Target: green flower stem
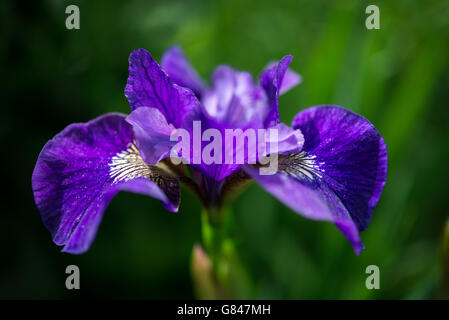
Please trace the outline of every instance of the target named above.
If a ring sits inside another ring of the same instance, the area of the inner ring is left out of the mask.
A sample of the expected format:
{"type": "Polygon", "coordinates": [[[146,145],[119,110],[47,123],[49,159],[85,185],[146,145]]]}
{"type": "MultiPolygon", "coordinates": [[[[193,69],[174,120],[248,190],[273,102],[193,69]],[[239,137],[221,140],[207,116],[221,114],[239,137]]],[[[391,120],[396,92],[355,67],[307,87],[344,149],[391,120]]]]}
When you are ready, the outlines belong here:
{"type": "Polygon", "coordinates": [[[202,238],[205,251],[197,246],[194,247],[192,258],[192,275],[196,292],[198,298],[203,299],[223,299],[248,298],[250,285],[247,274],[243,268],[234,246],[230,233],[232,226],[232,213],[228,207],[220,211],[204,210],[201,215],[202,225],[202,238]]]}

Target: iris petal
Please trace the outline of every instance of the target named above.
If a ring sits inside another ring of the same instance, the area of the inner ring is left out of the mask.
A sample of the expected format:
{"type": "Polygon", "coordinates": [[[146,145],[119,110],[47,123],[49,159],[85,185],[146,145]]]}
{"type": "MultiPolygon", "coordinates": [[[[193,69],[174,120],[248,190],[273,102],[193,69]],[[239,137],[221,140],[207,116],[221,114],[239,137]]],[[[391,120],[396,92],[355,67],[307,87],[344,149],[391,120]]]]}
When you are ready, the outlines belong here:
{"type": "Polygon", "coordinates": [[[199,98],[206,87],[202,79],[197,73],[190,63],[186,58],[182,50],[179,46],[174,46],[165,52],[161,60],[161,65],[163,69],[168,75],[173,82],[179,85],[191,89],[199,98]]]}
{"type": "MultiPolygon", "coordinates": [[[[287,55],[279,61],[279,63],[269,68],[264,71],[260,78],[262,87],[264,89],[268,99],[268,111],[264,121],[265,127],[270,127],[279,123],[280,122],[279,118],[278,99],[281,92],[284,78],[287,73],[288,67],[290,63],[293,58],[291,55],[287,55]]],[[[293,85],[291,84],[292,80],[289,73],[288,82],[286,83],[287,87],[293,85]]],[[[286,87],[284,87],[283,91],[286,91],[286,87]]]]}
{"type": "MultiPolygon", "coordinates": [[[[301,75],[290,69],[287,69],[285,73],[279,89],[279,94],[281,95],[285,93],[297,85],[298,85],[302,82],[302,78],[301,75]]],[[[266,68],[264,72],[266,71],[270,72],[269,70],[274,67],[276,67],[277,63],[275,62],[270,62],[266,68]]]]}
{"type": "Polygon", "coordinates": [[[142,154],[142,157],[147,164],[156,164],[161,160],[170,156],[171,149],[175,144],[176,142],[170,140],[170,135],[175,129],[173,125],[167,123],[167,121],[162,113],[158,109],[152,108],[138,108],[131,113],[125,120],[132,125],[136,143],[142,154]]]}
{"type": "Polygon", "coordinates": [[[149,107],[158,109],[165,117],[169,124],[173,124],[177,128],[181,127],[187,115],[199,108],[200,104],[193,92],[189,89],[177,85],[171,82],[167,75],[152,57],[149,52],[143,49],[139,49],[131,53],[129,60],[129,75],[125,91],[125,95],[129,102],[132,111],[140,107],[149,107]]]}
{"type": "Polygon", "coordinates": [[[384,139],[373,125],[365,118],[347,109],[337,106],[327,105],[309,108],[299,113],[294,119],[292,124],[293,128],[301,130],[305,138],[304,150],[314,155],[325,164],[326,181],[336,192],[350,212],[359,229],[364,230],[368,226],[372,211],[379,199],[386,181],[387,167],[387,149],[384,139]]]}
{"type": "Polygon", "coordinates": [[[372,212],[379,199],[386,179],[387,165],[387,154],[385,142],[380,134],[368,120],[346,109],[336,106],[318,106],[304,110],[297,115],[293,122],[293,129],[300,129],[304,137],[304,144],[301,152],[288,155],[279,156],[279,170],[277,174],[270,176],[260,175],[257,168],[245,166],[245,170],[269,192],[295,211],[310,219],[323,220],[334,222],[352,244],[357,255],[364,248],[358,233],[367,227],[371,218],[372,212]]]}
{"type": "Polygon", "coordinates": [[[266,96],[254,83],[252,76],[247,72],[238,71],[226,65],[223,65],[216,68],[212,76],[212,88],[205,91],[202,100],[205,112],[216,121],[228,127],[243,127],[247,126],[251,123],[252,127],[257,122],[261,128],[262,124],[261,115],[266,112],[266,96]]]}
{"type": "Polygon", "coordinates": [[[169,210],[176,211],[179,205],[179,184],[178,179],[158,168],[146,165],[143,161],[137,149],[133,144],[133,134],[130,126],[125,120],[125,116],[120,114],[106,114],[87,123],[70,125],[57,135],[45,145],[39,156],[32,177],[32,186],[35,200],[45,226],[51,232],[54,242],[59,245],[64,245],[63,251],[74,253],[83,253],[88,249],[93,241],[104,211],[112,197],[121,190],[125,190],[148,195],[160,199],[169,210]]]}

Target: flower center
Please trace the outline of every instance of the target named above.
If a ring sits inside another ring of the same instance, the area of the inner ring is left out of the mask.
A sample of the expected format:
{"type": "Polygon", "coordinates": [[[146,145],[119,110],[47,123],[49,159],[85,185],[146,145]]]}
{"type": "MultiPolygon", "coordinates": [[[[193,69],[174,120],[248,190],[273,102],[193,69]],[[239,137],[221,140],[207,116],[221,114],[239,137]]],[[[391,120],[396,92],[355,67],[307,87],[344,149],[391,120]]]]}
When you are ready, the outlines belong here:
{"type": "Polygon", "coordinates": [[[279,171],[284,172],[298,179],[302,179],[306,178],[312,181],[316,175],[319,178],[321,178],[324,171],[323,167],[324,163],[315,161],[316,157],[317,156],[309,154],[302,150],[299,154],[292,154],[279,156],[279,171]]]}
{"type": "Polygon", "coordinates": [[[152,178],[152,173],[150,167],[144,162],[137,148],[134,144],[130,143],[126,149],[112,157],[110,162],[108,164],[110,169],[109,172],[110,178],[113,179],[113,183],[124,182],[131,180],[135,178],[141,177],[152,178]]]}

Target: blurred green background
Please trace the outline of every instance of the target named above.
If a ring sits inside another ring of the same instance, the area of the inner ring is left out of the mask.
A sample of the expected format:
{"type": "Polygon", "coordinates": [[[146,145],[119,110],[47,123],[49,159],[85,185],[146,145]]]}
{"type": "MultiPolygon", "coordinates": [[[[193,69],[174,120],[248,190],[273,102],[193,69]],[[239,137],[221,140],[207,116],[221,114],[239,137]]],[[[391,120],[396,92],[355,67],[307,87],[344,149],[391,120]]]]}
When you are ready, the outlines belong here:
{"type": "Polygon", "coordinates": [[[193,244],[201,242],[200,203],[184,190],[179,214],[168,213],[157,200],[124,192],[114,198],[107,210],[93,246],[85,255],[77,256],[61,253],[42,223],[31,193],[31,174],[38,155],[44,143],[70,123],[87,121],[104,113],[114,111],[129,113],[129,108],[123,92],[127,77],[128,55],[136,48],[147,48],[157,60],[173,44],[180,44],[201,75],[207,80],[216,64],[225,63],[250,72],[257,77],[268,62],[289,54],[295,56],[291,66],[305,78],[301,85],[280,98],[281,120],[288,123],[299,110],[318,104],[340,104],[365,116],[377,127],[386,140],[389,153],[389,169],[387,183],[369,229],[361,234],[367,249],[358,257],[354,254],[349,244],[333,225],[304,219],[288,209],[256,185],[250,187],[233,203],[235,225],[233,233],[238,251],[253,283],[249,298],[324,299],[414,299],[442,297],[442,241],[445,222],[449,216],[447,191],[449,148],[449,1],[376,1],[342,0],[243,1],[237,0],[206,1],[2,1],[0,5],[0,58],[2,114],[0,118],[2,192],[0,208],[0,298],[194,298],[189,272],[189,261],[193,244]],[[65,267],[70,264],[79,265],[81,272],[81,291],[65,289],[65,267]],[[81,30],[67,30],[65,9],[68,4],[78,4],[81,14],[81,30]],[[381,290],[367,290],[365,268],[371,264],[379,265],[381,290]],[[370,3],[380,7],[380,30],[367,30],[365,8],[370,3]]]}

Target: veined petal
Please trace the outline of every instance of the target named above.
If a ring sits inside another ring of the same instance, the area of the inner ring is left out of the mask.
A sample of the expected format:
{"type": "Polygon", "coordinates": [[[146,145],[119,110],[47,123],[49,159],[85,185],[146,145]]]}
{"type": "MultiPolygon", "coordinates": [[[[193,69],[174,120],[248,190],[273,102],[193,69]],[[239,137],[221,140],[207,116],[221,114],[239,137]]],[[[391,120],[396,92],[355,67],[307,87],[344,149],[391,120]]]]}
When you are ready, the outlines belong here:
{"type": "Polygon", "coordinates": [[[69,125],[45,145],[39,156],[32,177],[32,185],[35,201],[45,225],[52,235],[54,242],[59,245],[64,245],[63,251],[74,253],[83,253],[89,248],[94,238],[104,211],[112,197],[120,190],[126,190],[151,196],[161,200],[168,209],[176,211],[179,205],[179,183],[177,178],[157,167],[145,164],[133,142],[133,133],[131,127],[125,120],[125,116],[120,114],[106,114],[87,123],[69,125]]]}
{"type": "Polygon", "coordinates": [[[294,211],[309,219],[329,221],[333,222],[338,226],[344,226],[344,234],[349,239],[358,255],[363,249],[363,245],[358,235],[358,231],[356,226],[353,222],[348,211],[341,203],[332,190],[317,176],[304,165],[294,169],[295,165],[291,165],[291,169],[283,168],[286,170],[273,175],[260,175],[258,168],[247,166],[244,167],[246,172],[266,190],[294,211]]]}
{"type": "Polygon", "coordinates": [[[132,111],[142,106],[154,108],[158,109],[165,117],[169,124],[173,124],[177,128],[181,126],[187,115],[200,107],[199,101],[191,90],[177,85],[171,82],[167,75],[152,57],[149,52],[143,49],[139,49],[131,53],[129,60],[129,75],[125,91],[125,95],[129,102],[132,111]]]}
{"type": "Polygon", "coordinates": [[[288,81],[283,90],[282,88],[283,80],[287,72],[289,64],[293,58],[291,55],[287,55],[279,61],[279,63],[265,70],[261,76],[261,84],[268,98],[268,111],[264,121],[265,127],[270,127],[279,123],[278,98],[281,92],[281,90],[286,91],[287,88],[292,85],[291,73],[288,77],[288,81]]]}
{"type": "Polygon", "coordinates": [[[179,46],[174,46],[165,52],[161,60],[161,65],[163,69],[168,75],[173,82],[179,85],[190,89],[199,97],[201,96],[206,87],[203,81],[187,59],[184,54],[182,50],[179,46]]]}
{"type": "Polygon", "coordinates": [[[326,105],[309,108],[299,113],[294,119],[292,125],[294,129],[300,129],[305,138],[304,150],[313,155],[322,163],[323,161],[328,184],[336,190],[337,194],[345,204],[360,230],[364,230],[368,225],[371,218],[371,213],[379,199],[386,181],[388,159],[385,141],[375,127],[365,118],[347,109],[338,106],[326,105]]]}
{"type": "Polygon", "coordinates": [[[293,122],[293,129],[300,129],[304,137],[304,144],[301,152],[292,154],[279,156],[278,173],[271,176],[260,175],[258,169],[254,167],[245,167],[246,171],[269,192],[295,211],[310,219],[324,220],[334,222],[352,244],[357,255],[364,248],[358,233],[368,226],[372,212],[379,199],[386,179],[387,167],[387,154],[385,142],[380,134],[368,120],[346,109],[336,106],[318,106],[304,110],[297,115],[293,122]]]}

